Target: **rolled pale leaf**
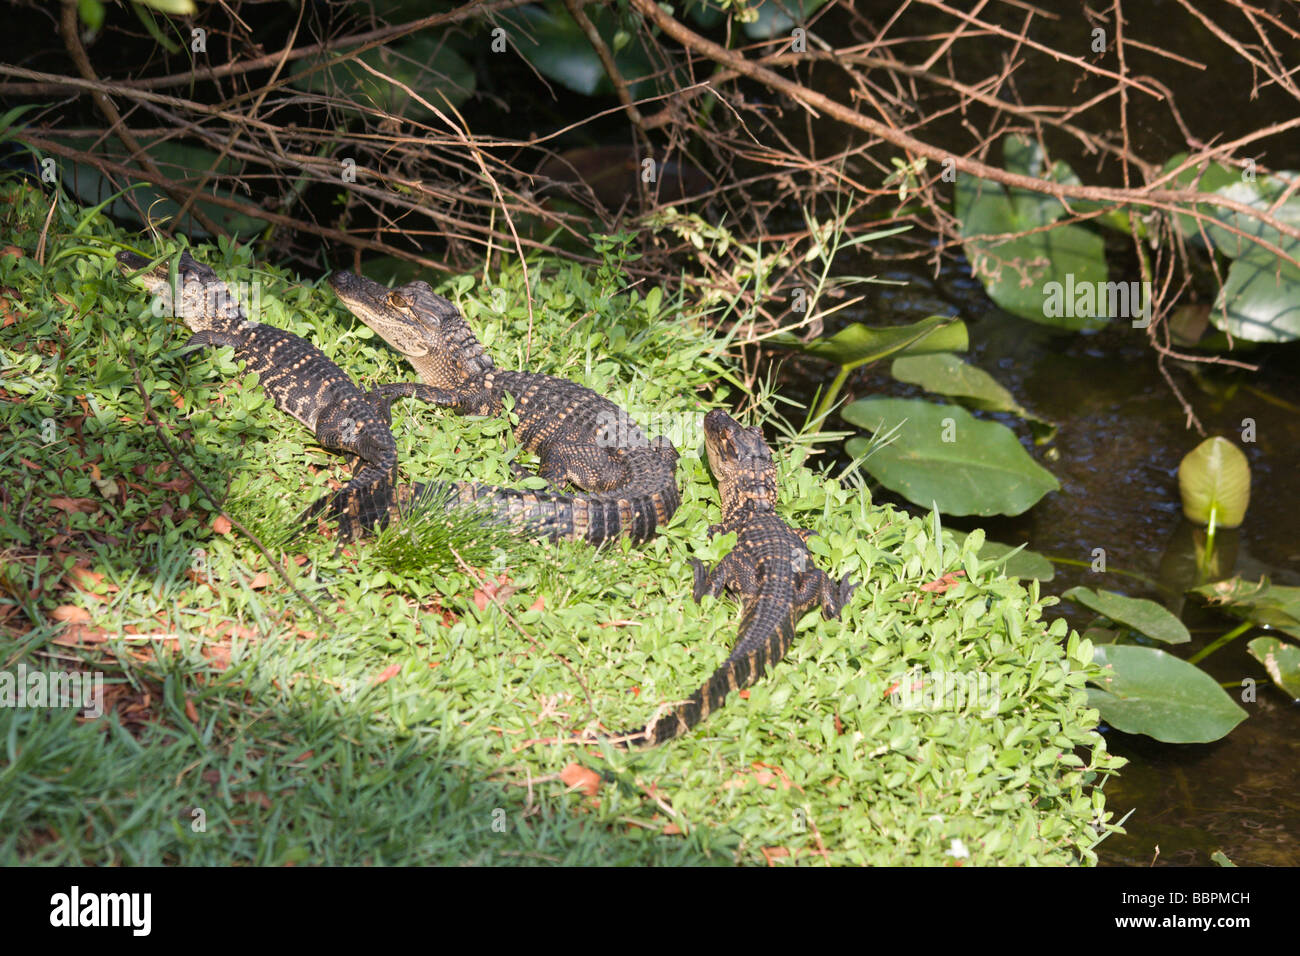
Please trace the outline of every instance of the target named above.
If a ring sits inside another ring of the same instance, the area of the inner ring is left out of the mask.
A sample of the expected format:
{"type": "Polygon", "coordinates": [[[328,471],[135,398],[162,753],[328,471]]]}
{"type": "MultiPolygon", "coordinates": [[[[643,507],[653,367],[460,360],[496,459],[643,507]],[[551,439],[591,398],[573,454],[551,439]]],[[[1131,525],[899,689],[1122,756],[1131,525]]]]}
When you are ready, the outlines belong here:
{"type": "Polygon", "coordinates": [[[1244,453],[1226,439],[1217,436],[1205,440],[1184,458],[1179,468],[1179,484],[1184,513],[1188,520],[1203,525],[1209,524],[1211,511],[1217,509],[1216,527],[1235,528],[1241,524],[1249,503],[1250,491],[1250,468],[1244,453]]]}

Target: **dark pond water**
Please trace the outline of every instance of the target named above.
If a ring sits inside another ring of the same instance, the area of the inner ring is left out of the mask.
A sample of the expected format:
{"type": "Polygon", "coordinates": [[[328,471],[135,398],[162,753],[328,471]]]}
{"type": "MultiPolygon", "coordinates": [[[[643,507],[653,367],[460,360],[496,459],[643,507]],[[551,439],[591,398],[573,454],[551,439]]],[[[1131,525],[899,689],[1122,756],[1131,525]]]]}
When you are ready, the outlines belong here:
{"type": "MultiPolygon", "coordinates": [[[[1192,528],[1182,519],[1176,472],[1181,457],[1200,441],[1158,370],[1155,355],[1140,332],[1119,324],[1091,334],[1063,335],[1000,312],[961,268],[953,267],[936,280],[921,271],[891,270],[881,277],[907,281],[907,287],[871,286],[867,300],[844,320],[897,325],[935,314],[959,314],[969,325],[972,347],[967,359],[996,376],[1029,410],[1060,425],[1053,443],[1033,452],[1058,478],[1063,486],[1017,519],[948,519],[955,528],[985,527],[991,539],[1027,546],[1062,562],[1044,592],[1058,594],[1078,584],[1159,600],[1184,617],[1194,641],[1177,653],[1188,656],[1237,624],[1182,596],[1193,585],[1192,528]],[[1090,570],[1094,548],[1105,548],[1108,571],[1101,575],[1090,570]]],[[[1239,864],[1300,865],[1300,709],[1269,683],[1260,665],[1244,651],[1252,631],[1205,660],[1204,668],[1221,682],[1259,681],[1256,701],[1242,704],[1251,715],[1224,740],[1210,745],[1167,745],[1107,728],[1110,749],[1132,761],[1108,787],[1108,806],[1120,816],[1132,810],[1124,837],[1112,837],[1099,848],[1103,864],[1147,864],[1157,857],[1161,863],[1208,865],[1215,849],[1239,864]]],[[[1204,371],[1173,364],[1170,372],[1207,430],[1240,439],[1242,419],[1256,420],[1257,442],[1243,445],[1253,472],[1252,503],[1243,527],[1221,539],[1218,577],[1268,575],[1277,584],[1300,584],[1300,346],[1258,351],[1259,372],[1204,371]]],[[[815,384],[828,378],[826,365],[785,361],[784,393],[806,403],[815,384]]],[[[874,394],[921,395],[880,370],[867,370],[850,378],[850,398],[874,394]]],[[[1065,602],[1057,609],[1081,632],[1092,615],[1065,602]]],[[[1012,418],[1003,418],[1031,447],[1026,426],[1012,418]]],[[[846,263],[846,270],[861,273],[869,263],[846,263]]],[[[904,504],[881,489],[880,498],[904,504]]]]}
{"type": "MultiPolygon", "coordinates": [[[[836,273],[903,280],[906,286],[864,286],[865,301],[839,315],[827,335],[852,320],[874,325],[906,324],[933,314],[959,315],[970,328],[970,361],[994,375],[1029,410],[1061,426],[1052,444],[1034,450],[1024,423],[1003,417],[1063,487],[1015,519],[949,520],[957,528],[985,527],[991,539],[1027,546],[1056,559],[1056,576],[1043,590],[1057,595],[1078,584],[1159,600],[1184,618],[1194,641],[1176,652],[1185,658],[1238,624],[1183,595],[1195,583],[1193,529],[1182,519],[1176,472],[1180,459],[1200,441],[1162,375],[1144,333],[1119,323],[1091,334],[1063,335],[998,311],[961,262],[949,263],[937,278],[925,267],[897,266],[880,245],[836,263],[836,273]],[[1096,548],[1106,550],[1107,573],[1089,570],[1096,548]]],[[[1237,695],[1243,677],[1258,681],[1256,701],[1241,703],[1250,716],[1222,741],[1205,745],[1168,745],[1104,727],[1110,749],[1131,761],[1107,786],[1108,804],[1118,818],[1131,811],[1124,836],[1110,838],[1098,849],[1103,865],[1208,865],[1217,849],[1239,864],[1300,866],[1300,707],[1275,688],[1245,648],[1254,630],[1206,659],[1200,665],[1237,695]]],[[[1265,348],[1240,358],[1260,363],[1256,373],[1168,363],[1167,369],[1209,434],[1224,434],[1245,450],[1253,472],[1252,503],[1242,528],[1221,539],[1217,577],[1267,575],[1279,585],[1300,583],[1300,346],[1265,348]],[[1255,420],[1256,442],[1240,442],[1243,419],[1255,420]]],[[[1187,130],[1203,142],[1224,142],[1295,116],[1296,102],[1273,87],[1253,95],[1250,66],[1222,45],[1178,3],[1154,0],[1124,7],[1125,34],[1207,66],[1202,70],[1150,52],[1129,51],[1129,69],[1155,78],[1174,94],[1187,130]]],[[[1027,65],[1015,73],[1016,96],[1026,103],[1074,106],[1107,88],[1094,77],[1080,81],[1067,66],[1019,50],[1027,65]]],[[[1169,105],[1135,96],[1129,104],[1133,149],[1157,165],[1188,146],[1169,105]]],[[[1078,5],[1056,3],[1048,8],[1055,19],[1036,19],[1031,38],[1060,50],[1086,50],[1093,23],[1078,5]]],[[[1048,130],[1045,138],[1054,158],[1067,160],[1087,183],[1121,185],[1119,165],[1083,155],[1076,142],[1048,130]]],[[[978,106],[917,130],[918,137],[960,151],[971,149],[973,132],[990,118],[978,106]]],[[[950,56],[967,83],[1001,72],[1007,50],[992,40],[954,45],[950,56]]],[[[804,403],[834,372],[826,366],[783,355],[783,392],[804,403]]],[[[891,26],[890,37],[940,35],[954,23],[929,7],[911,6],[891,26]]],[[[896,396],[921,395],[880,370],[864,370],[850,380],[848,400],[883,391],[896,396]]],[[[1272,137],[1259,155],[1274,169],[1300,169],[1300,136],[1272,137]]],[[[1073,121],[1097,135],[1111,135],[1120,126],[1114,97],[1107,106],[1083,112],[1073,121]]],[[[1108,245],[1112,280],[1137,280],[1130,249],[1108,245]]],[[[827,122],[815,130],[819,146],[851,146],[857,134],[827,122]]],[[[991,5],[981,14],[1017,31],[1025,12],[1010,5],[991,5]]],[[[867,1],[856,8],[874,26],[896,14],[898,5],[867,1]]],[[[921,105],[932,114],[954,102],[926,85],[921,105]]],[[[1065,602],[1057,608],[1081,632],[1092,615],[1065,602]]],[[[852,33],[848,20],[822,24],[826,36],[852,33]]],[[[891,146],[876,158],[899,155],[891,146]]]]}

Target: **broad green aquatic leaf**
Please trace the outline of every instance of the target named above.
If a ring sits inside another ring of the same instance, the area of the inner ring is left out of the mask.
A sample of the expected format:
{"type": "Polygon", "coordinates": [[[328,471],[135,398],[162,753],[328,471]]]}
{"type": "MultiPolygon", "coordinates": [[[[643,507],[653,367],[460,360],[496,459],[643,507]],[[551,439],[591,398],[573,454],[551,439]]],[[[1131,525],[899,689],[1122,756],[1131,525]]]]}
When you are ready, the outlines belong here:
{"type": "MultiPolygon", "coordinates": [[[[1054,576],[1054,567],[1048,559],[1040,553],[1024,548],[986,540],[976,553],[982,564],[996,564],[1004,560],[1003,573],[1009,577],[1032,578],[1042,581],[1051,580],[1054,576]]],[[[952,535],[959,546],[966,540],[968,533],[950,529],[944,529],[952,535]]]]}
{"type": "Polygon", "coordinates": [[[1209,674],[1160,649],[1125,645],[1100,645],[1094,648],[1094,661],[1105,669],[1107,675],[1097,682],[1100,688],[1088,688],[1089,703],[1100,711],[1102,719],[1121,731],[1146,735],[1167,743],[1203,743],[1220,739],[1248,716],[1209,674]]]}
{"type": "MultiPolygon", "coordinates": [[[[1238,175],[1230,182],[1220,186],[1214,190],[1215,194],[1245,205],[1262,212],[1269,212],[1272,217],[1291,226],[1300,226],[1300,197],[1294,196],[1294,180],[1300,173],[1293,171],[1280,171],[1277,175],[1246,179],[1238,175]],[[1285,196],[1286,200],[1277,206],[1277,201],[1285,196]]],[[[1207,230],[1213,244],[1218,251],[1234,259],[1259,246],[1250,238],[1257,238],[1275,245],[1281,245],[1286,238],[1274,228],[1249,215],[1220,207],[1211,207],[1216,220],[1224,225],[1208,224],[1207,230]],[[1238,231],[1241,235],[1223,227],[1230,227],[1238,231]]]]}
{"type": "Polygon", "coordinates": [[[1273,682],[1293,699],[1300,699],[1300,648],[1283,642],[1276,638],[1262,637],[1251,640],[1248,645],[1248,650],[1265,668],[1273,682]]]}
{"type": "MultiPolygon", "coordinates": [[[[1216,327],[1236,338],[1254,342],[1292,341],[1300,337],[1300,268],[1257,244],[1253,238],[1274,245],[1293,258],[1300,261],[1300,242],[1242,213],[1207,204],[1197,207],[1212,218],[1198,222],[1191,216],[1179,213],[1176,218],[1180,231],[1199,240],[1203,233],[1213,248],[1234,260],[1209,317],[1216,327]]],[[[1224,197],[1265,212],[1290,226],[1300,226],[1300,196],[1293,194],[1293,182],[1300,173],[1284,171],[1272,176],[1247,178],[1244,173],[1213,163],[1196,170],[1185,170],[1169,185],[1187,189],[1199,178],[1199,191],[1224,197]]],[[[1186,154],[1179,154],[1166,163],[1166,172],[1186,160],[1186,154]]]]}
{"type": "MultiPolygon", "coordinates": [[[[215,166],[215,175],[237,175],[243,168],[238,161],[227,158],[218,163],[216,153],[206,149],[175,142],[161,142],[146,147],[149,156],[161,170],[179,184],[215,166]]],[[[65,186],[87,205],[103,203],[120,190],[91,165],[60,159],[59,164],[61,178],[65,186]]],[[[194,205],[212,220],[233,234],[250,237],[265,229],[267,222],[200,199],[194,205]]],[[[135,202],[154,221],[171,220],[179,210],[179,205],[153,183],[139,183],[133,191],[135,202]]],[[[110,215],[140,222],[133,205],[120,195],[106,209],[110,215]]],[[[126,163],[128,158],[116,141],[109,140],[96,150],[96,154],[120,163],[126,163]]],[[[188,212],[179,230],[193,237],[207,237],[211,234],[188,212]]],[[[222,189],[223,195],[246,201],[248,197],[236,187],[229,186],[222,189]]]]}
{"type": "Polygon", "coordinates": [[[770,338],[773,344],[798,350],[841,366],[854,367],[902,352],[909,354],[925,354],[931,352],[948,352],[968,349],[968,337],[965,323],[951,317],[931,316],[906,326],[871,327],[858,323],[851,324],[830,337],[804,342],[788,332],[770,338]]]}
{"type": "Polygon", "coordinates": [[[844,420],[874,432],[902,424],[895,441],[878,449],[863,465],[882,484],[921,506],[937,505],[941,512],[952,515],[1021,514],[1047,493],[1061,487],[1055,478],[1026,452],[1013,432],[999,423],[978,420],[963,408],[907,399],[869,398],[856,401],[841,412],[844,420]]]}
{"type": "Polygon", "coordinates": [[[967,363],[953,353],[937,353],[928,355],[905,356],[894,360],[890,371],[896,379],[919,386],[937,394],[966,399],[974,406],[985,410],[1022,412],[1021,408],[1009,391],[984,370],[967,363]]]}
{"type": "Polygon", "coordinates": [[[1251,476],[1248,462],[1243,452],[1227,439],[1216,436],[1203,441],[1184,458],[1179,467],[1178,475],[1184,515],[1191,521],[1203,525],[1208,524],[1213,510],[1217,527],[1236,528],[1241,524],[1249,504],[1251,476]]]}
{"type": "MultiPolygon", "coordinates": [[[[1084,227],[1068,225],[1013,239],[995,240],[979,237],[1026,231],[1053,223],[1066,212],[1058,199],[1024,190],[1004,188],[1001,184],[971,176],[958,177],[955,192],[955,213],[961,224],[964,248],[974,275],[981,280],[991,298],[1006,311],[1037,322],[1071,330],[1098,327],[1108,321],[1107,297],[1095,293],[1108,281],[1102,238],[1084,227]]],[[[1060,182],[1077,182],[1077,176],[1061,161],[1044,171],[1045,156],[1035,142],[1014,135],[1003,139],[1004,157],[1008,170],[1060,182]]]]}
{"type": "MultiPolygon", "coordinates": [[[[496,14],[496,18],[507,26],[513,48],[545,76],[582,95],[607,95],[615,92],[601,61],[581,27],[562,9],[549,9],[531,5],[496,14]]],[[[655,70],[644,40],[638,36],[612,56],[633,97],[652,90],[647,79],[655,70]]],[[[587,7],[588,16],[605,42],[613,50],[613,39],[620,26],[616,12],[601,6],[587,7]]]]}
{"type": "MultiPolygon", "coordinates": [[[[1221,188],[1240,181],[1240,173],[1215,162],[1199,164],[1184,170],[1166,184],[1166,189],[1187,189],[1195,186],[1199,192],[1212,193],[1221,188]]],[[[1199,242],[1201,233],[1195,217],[1180,213],[1175,216],[1176,225],[1184,235],[1199,242]]],[[[1171,157],[1163,167],[1162,174],[1170,171],[1185,162],[1189,154],[1184,151],[1171,157]]],[[[1198,204],[1198,211],[1213,215],[1218,207],[1198,204]]],[[[1204,226],[1213,227],[1212,221],[1202,220],[1204,226]]]]}
{"type": "Polygon", "coordinates": [[[377,47],[353,57],[349,54],[328,57],[329,66],[311,73],[306,72],[321,63],[321,58],[306,58],[293,64],[291,86],[310,92],[337,95],[344,104],[354,102],[410,119],[426,119],[434,114],[399,86],[371,73],[354,61],[359,60],[380,73],[407,87],[433,107],[445,110],[448,101],[457,106],[473,93],[476,81],[473,68],[440,37],[420,33],[389,46],[377,47]]]}
{"type": "Polygon", "coordinates": [[[1129,597],[1112,591],[1082,587],[1074,587],[1063,593],[1062,598],[1074,601],[1115,622],[1122,624],[1155,640],[1170,644],[1188,643],[1191,636],[1184,624],[1167,609],[1151,600],[1129,597]]]}
{"type": "MultiPolygon", "coordinates": [[[[1259,246],[1252,245],[1230,265],[1227,276],[1209,316],[1217,327],[1235,337],[1254,342],[1289,342],[1300,338],[1300,268],[1259,246]]],[[[1300,241],[1286,238],[1278,246],[1291,257],[1300,260],[1300,241]]]]}
{"type": "Polygon", "coordinates": [[[1276,628],[1300,641],[1300,587],[1272,585],[1266,576],[1258,582],[1249,582],[1238,576],[1195,588],[1191,591],[1236,617],[1261,626],[1276,628]]]}
{"type": "Polygon", "coordinates": [[[897,380],[920,386],[930,392],[955,398],[976,409],[995,412],[1010,412],[1040,426],[1049,439],[1056,431],[1056,425],[1032,414],[1022,407],[1006,389],[984,370],[966,363],[962,358],[950,353],[937,353],[925,355],[906,354],[894,360],[890,371],[897,380]]]}

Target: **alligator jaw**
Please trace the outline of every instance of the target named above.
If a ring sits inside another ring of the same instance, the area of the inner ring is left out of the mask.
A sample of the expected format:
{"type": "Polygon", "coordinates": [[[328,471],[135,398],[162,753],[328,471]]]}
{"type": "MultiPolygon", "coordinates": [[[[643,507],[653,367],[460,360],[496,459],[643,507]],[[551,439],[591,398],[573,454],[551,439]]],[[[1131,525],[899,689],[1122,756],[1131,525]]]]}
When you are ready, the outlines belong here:
{"type": "Polygon", "coordinates": [[[428,339],[420,332],[430,324],[425,317],[411,309],[408,300],[401,295],[401,290],[392,290],[364,277],[340,270],[329,277],[329,284],[343,304],[390,345],[409,359],[417,359],[429,353],[428,339]]]}

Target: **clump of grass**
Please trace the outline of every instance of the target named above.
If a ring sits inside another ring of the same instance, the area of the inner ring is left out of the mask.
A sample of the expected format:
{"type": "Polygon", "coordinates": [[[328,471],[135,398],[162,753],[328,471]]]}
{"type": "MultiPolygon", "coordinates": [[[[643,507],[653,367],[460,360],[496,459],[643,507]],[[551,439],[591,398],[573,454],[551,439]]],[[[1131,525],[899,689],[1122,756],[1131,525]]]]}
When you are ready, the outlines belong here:
{"type": "Polygon", "coordinates": [[[274,551],[286,547],[301,529],[294,512],[275,496],[268,496],[264,493],[254,493],[250,488],[228,498],[224,505],[226,512],[237,519],[268,548],[274,551]]]}
{"type": "Polygon", "coordinates": [[[453,506],[454,487],[442,482],[419,486],[408,504],[403,506],[400,520],[391,522],[379,532],[367,553],[367,561],[378,567],[408,578],[457,567],[457,556],[470,565],[485,565],[517,539],[517,535],[487,512],[473,507],[453,506]]]}

